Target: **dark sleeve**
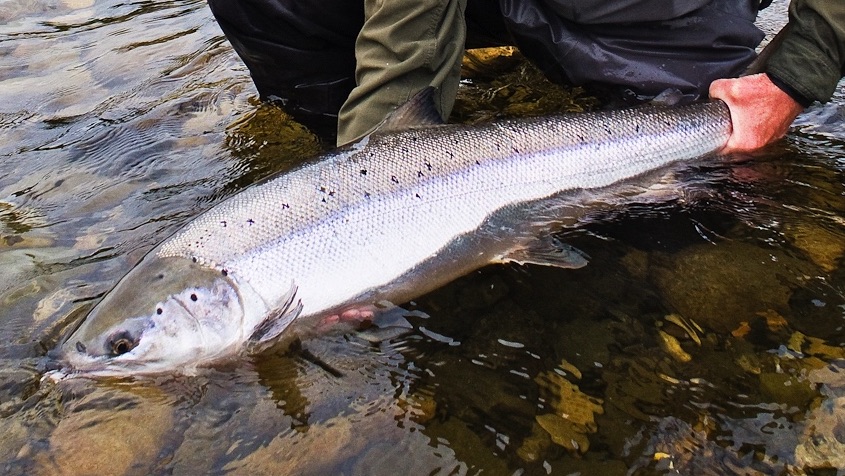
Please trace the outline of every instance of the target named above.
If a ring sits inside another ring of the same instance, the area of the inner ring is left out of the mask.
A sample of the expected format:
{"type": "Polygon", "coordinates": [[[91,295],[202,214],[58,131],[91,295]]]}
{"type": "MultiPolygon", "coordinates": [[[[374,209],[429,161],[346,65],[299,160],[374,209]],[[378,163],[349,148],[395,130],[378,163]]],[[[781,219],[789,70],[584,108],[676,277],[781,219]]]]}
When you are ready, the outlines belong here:
{"type": "Polygon", "coordinates": [[[806,105],[814,101],[824,102],[830,99],[838,82],[845,74],[845,0],[792,0],[789,9],[791,29],[783,43],[769,60],[765,70],[775,83],[799,102],[806,105]]]}

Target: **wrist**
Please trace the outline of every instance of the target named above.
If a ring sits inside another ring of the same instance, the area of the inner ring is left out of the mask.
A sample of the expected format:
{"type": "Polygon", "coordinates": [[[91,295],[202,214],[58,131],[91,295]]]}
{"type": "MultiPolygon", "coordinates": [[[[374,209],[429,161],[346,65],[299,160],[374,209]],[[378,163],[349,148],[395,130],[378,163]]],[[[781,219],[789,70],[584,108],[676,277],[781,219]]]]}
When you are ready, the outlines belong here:
{"type": "Polygon", "coordinates": [[[790,97],[804,108],[809,107],[813,101],[800,93],[793,87],[774,74],[766,72],[766,75],[771,83],[790,97]]]}

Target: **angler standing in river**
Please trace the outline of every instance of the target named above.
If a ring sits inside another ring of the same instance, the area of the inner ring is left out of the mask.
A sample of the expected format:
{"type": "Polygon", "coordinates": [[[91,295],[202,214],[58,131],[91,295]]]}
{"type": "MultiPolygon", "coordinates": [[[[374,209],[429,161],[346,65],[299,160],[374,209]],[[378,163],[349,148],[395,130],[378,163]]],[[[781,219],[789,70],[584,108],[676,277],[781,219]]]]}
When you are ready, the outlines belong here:
{"type": "Polygon", "coordinates": [[[279,100],[294,117],[318,131],[337,128],[337,144],[349,143],[369,133],[390,112],[429,84],[440,90],[437,105],[442,116],[447,118],[455,100],[464,48],[514,44],[554,81],[572,84],[601,83],[649,97],[667,88],[678,88],[690,98],[710,96],[724,100],[730,108],[735,130],[727,146],[729,150],[753,150],[783,136],[795,117],[814,101],[828,101],[842,75],[845,62],[845,1],[793,0],[790,6],[790,29],[760,74],[733,79],[751,63],[763,35],[753,23],[759,8],[767,6],[772,0],[629,0],[615,2],[571,0],[423,0],[404,2],[350,0],[333,2],[209,0],[210,6],[226,36],[247,65],[262,99],[279,100]]]}

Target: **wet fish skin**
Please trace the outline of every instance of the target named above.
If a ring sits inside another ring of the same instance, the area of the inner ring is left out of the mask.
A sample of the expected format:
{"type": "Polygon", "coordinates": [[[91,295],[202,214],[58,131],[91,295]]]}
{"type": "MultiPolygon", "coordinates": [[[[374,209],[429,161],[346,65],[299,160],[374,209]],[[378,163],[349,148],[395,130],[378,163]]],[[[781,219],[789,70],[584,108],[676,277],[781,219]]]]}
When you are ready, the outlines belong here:
{"type": "Polygon", "coordinates": [[[721,101],[670,108],[653,107],[509,120],[477,126],[433,125],[430,92],[421,93],[379,130],[354,145],[334,151],[295,170],[243,190],[197,217],[153,250],[98,304],[59,350],[64,362],[74,372],[97,375],[130,375],[170,371],[192,372],[198,366],[275,340],[294,319],[335,313],[379,301],[404,302],[489,263],[512,261],[575,267],[584,261],[542,241],[542,232],[554,224],[565,207],[576,209],[591,201],[624,201],[625,187],[637,189],[650,184],[643,176],[676,163],[712,153],[725,145],[731,130],[729,111],[721,101]]]}

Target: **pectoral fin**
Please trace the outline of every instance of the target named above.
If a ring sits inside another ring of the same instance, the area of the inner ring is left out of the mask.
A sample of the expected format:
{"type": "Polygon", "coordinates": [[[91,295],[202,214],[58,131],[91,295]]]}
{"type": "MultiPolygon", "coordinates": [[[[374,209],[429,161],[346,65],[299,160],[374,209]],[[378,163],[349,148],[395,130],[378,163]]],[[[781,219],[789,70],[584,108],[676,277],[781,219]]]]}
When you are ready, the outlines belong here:
{"type": "Polygon", "coordinates": [[[583,252],[561,241],[553,235],[546,235],[535,239],[518,248],[513,249],[500,257],[497,261],[504,263],[511,262],[521,264],[531,264],[572,269],[580,268],[588,264],[589,256],[583,252]]]}
{"type": "Polygon", "coordinates": [[[275,311],[270,313],[254,330],[246,344],[246,351],[249,353],[257,353],[273,345],[282,333],[300,314],[303,307],[301,301],[296,298],[297,286],[293,286],[286,297],[282,300],[283,304],[275,311]]]}

